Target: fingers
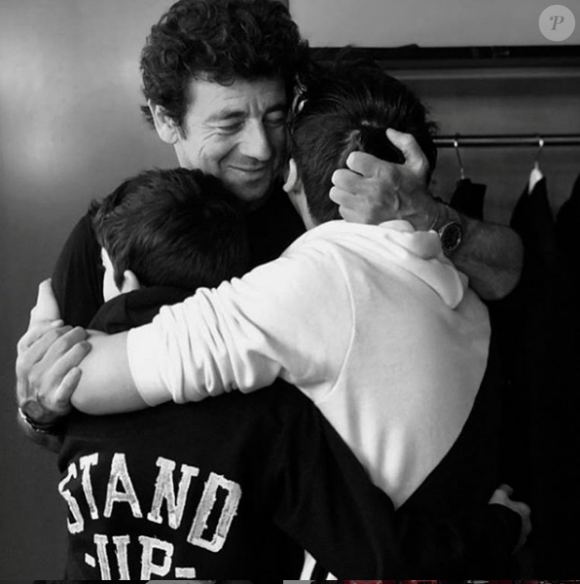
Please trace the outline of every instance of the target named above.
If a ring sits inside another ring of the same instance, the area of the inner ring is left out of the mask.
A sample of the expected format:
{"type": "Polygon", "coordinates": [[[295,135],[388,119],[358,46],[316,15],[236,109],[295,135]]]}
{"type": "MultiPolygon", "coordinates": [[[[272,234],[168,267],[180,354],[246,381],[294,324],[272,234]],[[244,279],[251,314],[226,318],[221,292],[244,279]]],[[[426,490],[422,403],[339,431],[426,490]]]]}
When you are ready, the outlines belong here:
{"type": "Polygon", "coordinates": [[[377,174],[380,167],[391,164],[365,152],[355,151],[356,152],[351,152],[346,161],[348,168],[362,176],[367,177],[371,177],[377,174]]]}
{"type": "Polygon", "coordinates": [[[389,128],[387,131],[387,136],[394,145],[401,150],[405,158],[405,165],[416,168],[425,164],[426,158],[423,152],[414,137],[410,134],[405,133],[389,128]]]}
{"type": "Polygon", "coordinates": [[[501,490],[505,492],[508,496],[509,497],[511,497],[513,493],[513,488],[509,485],[505,484],[501,484],[498,488],[498,490],[501,490]]]}
{"type": "Polygon", "coordinates": [[[351,193],[356,193],[364,182],[363,177],[359,174],[348,169],[339,169],[335,170],[331,178],[332,182],[335,187],[351,193]]]}
{"type": "Polygon", "coordinates": [[[86,331],[77,328],[70,331],[54,342],[43,358],[30,369],[28,376],[28,394],[24,398],[28,403],[28,407],[34,407],[36,413],[29,413],[33,418],[39,420],[47,420],[67,414],[71,408],[70,400],[80,378],[81,372],[78,366],[91,349],[91,345],[85,341],[86,331]]]}
{"type": "MultiPolygon", "coordinates": [[[[75,366],[67,371],[54,393],[50,395],[46,402],[46,406],[53,412],[59,415],[66,415],[71,409],[71,398],[78,384],[82,373],[81,369],[75,366]]],[[[81,344],[70,351],[78,354],[73,360],[80,362],[84,356],[88,353],[90,349],[83,349],[81,344]],[[79,355],[83,354],[79,359],[79,355]]]]}
{"type": "Polygon", "coordinates": [[[87,339],[87,331],[81,327],[76,327],[72,329],[69,327],[62,327],[70,329],[53,342],[47,350],[44,359],[51,361],[55,361],[70,350],[74,346],[87,339]]]}
{"type": "MultiPolygon", "coordinates": [[[[59,327],[49,326],[40,334],[40,330],[36,330],[30,331],[30,335],[26,338],[29,333],[23,337],[19,343],[18,356],[16,366],[17,375],[27,375],[31,367],[43,359],[48,351],[60,337],[65,335],[72,330],[70,326],[59,327]]],[[[40,329],[39,325],[36,326],[40,329]]]]}
{"type": "Polygon", "coordinates": [[[372,209],[370,209],[367,203],[367,199],[357,194],[352,193],[333,186],[329,193],[329,198],[339,206],[339,212],[343,219],[349,222],[366,223],[373,223],[372,209]]]}
{"type": "Polygon", "coordinates": [[[519,501],[515,501],[510,498],[513,493],[513,488],[506,484],[501,484],[494,492],[488,504],[498,504],[503,506],[518,514],[521,520],[521,527],[519,540],[513,552],[516,553],[525,543],[532,529],[531,516],[531,509],[526,503],[519,501]]]}
{"type": "Polygon", "coordinates": [[[506,503],[509,499],[506,494],[504,490],[497,488],[493,493],[488,503],[491,504],[498,504],[505,505],[506,503]]]}
{"type": "Polygon", "coordinates": [[[19,353],[23,352],[31,346],[48,331],[52,329],[58,328],[63,326],[63,320],[55,320],[53,321],[44,321],[33,325],[20,339],[17,345],[17,349],[19,353]]]}
{"type": "MultiPolygon", "coordinates": [[[[391,128],[387,129],[387,136],[395,146],[401,150],[405,158],[405,162],[404,166],[418,174],[423,174],[427,172],[428,168],[428,162],[426,157],[414,137],[410,134],[399,132],[391,128]]],[[[362,176],[369,178],[381,173],[387,172],[391,169],[402,166],[395,163],[388,162],[364,152],[355,151],[350,154],[346,160],[346,164],[348,168],[362,176]]]]}
{"type": "Polygon", "coordinates": [[[80,370],[74,372],[84,358],[91,350],[91,345],[87,342],[80,342],[72,347],[57,360],[56,360],[47,373],[47,380],[52,387],[61,386],[56,392],[59,396],[65,394],[74,380],[76,375],[80,374],[80,370]],[[71,378],[66,379],[70,374],[71,378]]]}
{"type": "Polygon", "coordinates": [[[513,494],[513,488],[506,484],[501,484],[494,492],[491,497],[489,501],[490,505],[491,504],[495,503],[510,506],[513,502],[510,498],[513,494]]]}
{"type": "Polygon", "coordinates": [[[340,206],[351,207],[359,202],[357,196],[350,191],[339,188],[335,186],[330,189],[329,196],[332,201],[340,206]]]}
{"type": "Polygon", "coordinates": [[[517,502],[515,503],[518,507],[521,515],[529,520],[529,518],[531,515],[531,510],[530,506],[523,502],[517,502]]]}
{"type": "Polygon", "coordinates": [[[30,325],[43,321],[47,321],[60,319],[60,311],[52,289],[51,280],[47,279],[40,283],[38,289],[38,294],[36,304],[32,310],[30,316],[30,325]]]}

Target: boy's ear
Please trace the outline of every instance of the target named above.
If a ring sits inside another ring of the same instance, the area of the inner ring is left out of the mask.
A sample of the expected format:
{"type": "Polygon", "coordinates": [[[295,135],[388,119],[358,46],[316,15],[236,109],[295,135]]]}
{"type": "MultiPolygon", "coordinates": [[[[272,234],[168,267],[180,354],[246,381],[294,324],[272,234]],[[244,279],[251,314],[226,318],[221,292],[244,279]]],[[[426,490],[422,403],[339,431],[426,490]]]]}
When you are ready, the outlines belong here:
{"type": "Polygon", "coordinates": [[[148,102],[148,106],[151,112],[154,122],[156,130],[159,136],[165,143],[173,145],[178,141],[179,135],[179,129],[174,121],[167,113],[165,109],[161,106],[153,104],[150,99],[148,102]]]}
{"type": "Polygon", "coordinates": [[[123,274],[123,283],[120,289],[120,293],[125,293],[140,289],[141,285],[136,275],[130,270],[126,270],[123,274]]]}
{"type": "Polygon", "coordinates": [[[298,174],[297,167],[294,159],[290,158],[287,165],[285,173],[286,178],[283,187],[284,191],[289,194],[302,190],[302,185],[301,180],[298,174]]]}

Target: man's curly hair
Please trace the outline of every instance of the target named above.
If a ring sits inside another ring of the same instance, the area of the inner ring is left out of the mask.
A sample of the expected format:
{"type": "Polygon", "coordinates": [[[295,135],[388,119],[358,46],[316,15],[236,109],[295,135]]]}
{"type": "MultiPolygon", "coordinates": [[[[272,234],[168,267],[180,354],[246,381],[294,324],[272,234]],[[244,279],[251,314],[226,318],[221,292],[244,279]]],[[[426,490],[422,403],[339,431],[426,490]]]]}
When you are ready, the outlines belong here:
{"type": "MultiPolygon", "coordinates": [[[[152,29],[141,55],[141,67],[144,97],[153,104],[161,106],[182,130],[189,103],[189,87],[191,79],[201,79],[226,85],[238,79],[249,81],[280,76],[284,82],[289,99],[293,90],[297,73],[308,63],[308,44],[301,37],[297,26],[291,18],[286,6],[275,0],[178,0],[152,29]]],[[[149,123],[153,126],[153,117],[145,104],[141,109],[149,123]]]]}

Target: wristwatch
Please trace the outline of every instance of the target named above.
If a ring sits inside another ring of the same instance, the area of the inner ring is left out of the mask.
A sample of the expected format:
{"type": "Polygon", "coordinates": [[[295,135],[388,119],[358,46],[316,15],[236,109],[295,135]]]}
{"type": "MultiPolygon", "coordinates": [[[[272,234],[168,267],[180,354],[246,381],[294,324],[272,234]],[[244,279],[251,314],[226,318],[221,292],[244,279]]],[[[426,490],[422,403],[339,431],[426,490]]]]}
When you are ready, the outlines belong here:
{"type": "Polygon", "coordinates": [[[18,408],[18,415],[24,423],[37,433],[56,436],[60,435],[63,430],[63,419],[57,419],[56,421],[44,423],[34,420],[25,410],[25,405],[18,408]]]}
{"type": "Polygon", "coordinates": [[[441,199],[437,198],[438,203],[444,207],[444,213],[439,212],[433,224],[432,229],[436,230],[440,238],[443,252],[447,256],[453,253],[461,244],[463,237],[463,227],[459,213],[441,199]]]}
{"type": "Polygon", "coordinates": [[[441,241],[442,249],[445,255],[448,256],[456,250],[461,243],[463,236],[463,228],[460,222],[450,221],[437,230],[441,241]]]}

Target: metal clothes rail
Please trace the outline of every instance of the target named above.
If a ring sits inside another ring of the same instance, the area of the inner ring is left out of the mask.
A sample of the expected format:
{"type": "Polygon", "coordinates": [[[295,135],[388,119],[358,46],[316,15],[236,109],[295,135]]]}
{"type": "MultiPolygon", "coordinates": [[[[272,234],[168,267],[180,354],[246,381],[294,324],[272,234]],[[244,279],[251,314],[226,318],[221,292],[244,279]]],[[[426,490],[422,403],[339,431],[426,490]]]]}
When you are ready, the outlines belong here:
{"type": "Polygon", "coordinates": [[[439,136],[435,138],[435,144],[439,147],[445,148],[486,147],[503,147],[526,146],[538,147],[559,146],[580,146],[580,135],[576,134],[542,135],[537,134],[527,135],[465,135],[457,134],[452,136],[446,135],[439,136]]]}

